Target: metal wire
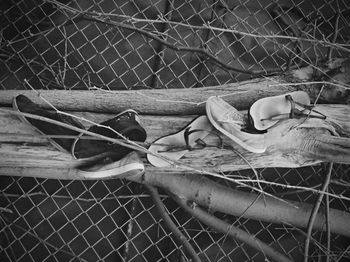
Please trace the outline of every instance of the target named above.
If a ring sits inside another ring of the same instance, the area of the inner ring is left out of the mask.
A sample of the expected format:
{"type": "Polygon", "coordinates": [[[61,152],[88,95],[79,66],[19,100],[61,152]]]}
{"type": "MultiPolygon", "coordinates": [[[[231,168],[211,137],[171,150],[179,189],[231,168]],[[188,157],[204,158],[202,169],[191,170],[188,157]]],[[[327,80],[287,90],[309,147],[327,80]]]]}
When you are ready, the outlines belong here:
{"type": "MultiPolygon", "coordinates": [[[[258,76],[281,73],[291,67],[303,66],[309,63],[316,64],[326,58],[336,28],[338,41],[343,42],[349,41],[349,19],[347,15],[350,4],[346,0],[332,1],[281,1],[251,0],[229,1],[215,0],[198,1],[155,0],[149,1],[95,0],[69,1],[11,0],[3,4],[0,20],[0,88],[5,89],[25,89],[24,78],[37,89],[88,89],[94,86],[105,89],[172,88],[191,88],[226,84],[258,76]],[[314,42],[320,37],[330,45],[314,42]],[[129,27],[113,26],[112,23],[121,23],[129,27]],[[138,28],[146,33],[130,29],[130,27],[138,28]],[[298,26],[305,32],[298,35],[298,26]],[[294,37],[301,37],[304,41],[296,41],[294,37]]],[[[150,198],[140,185],[121,180],[103,181],[68,181],[0,176],[0,242],[0,261],[183,261],[186,257],[169,230],[158,215],[150,198]]],[[[203,261],[264,261],[264,255],[244,244],[212,231],[188,215],[169,198],[165,196],[163,200],[172,219],[186,235],[203,261]]],[[[221,218],[248,232],[298,261],[303,253],[304,236],[300,229],[258,221],[217,214],[221,218]]],[[[308,187],[316,187],[323,183],[324,174],[319,166],[294,169],[263,169],[257,171],[264,179],[275,182],[308,187]]],[[[329,192],[348,197],[349,166],[335,165],[329,192]]],[[[264,191],[292,200],[314,203],[317,196],[309,192],[296,191],[265,185],[264,191]]],[[[350,257],[348,248],[349,240],[332,234],[330,255],[331,261],[347,261],[350,257]]],[[[311,261],[320,261],[327,255],[325,233],[314,232],[312,246],[309,255],[311,261]]],[[[331,198],[330,207],[349,211],[349,202],[331,198]]],[[[234,176],[254,176],[251,170],[230,173],[234,176]]],[[[342,52],[333,50],[334,56],[342,52]]]]}

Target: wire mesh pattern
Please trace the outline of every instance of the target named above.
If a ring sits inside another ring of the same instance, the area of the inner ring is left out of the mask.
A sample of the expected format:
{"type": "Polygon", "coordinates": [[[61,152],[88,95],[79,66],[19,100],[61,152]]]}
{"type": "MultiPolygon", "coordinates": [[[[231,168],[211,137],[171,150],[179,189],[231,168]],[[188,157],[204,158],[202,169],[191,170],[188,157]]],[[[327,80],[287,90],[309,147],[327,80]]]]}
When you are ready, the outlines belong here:
{"type": "MultiPolygon", "coordinates": [[[[65,89],[69,90],[86,89],[190,88],[219,85],[283,72],[288,69],[317,63],[327,58],[330,49],[316,40],[332,42],[336,31],[337,42],[349,42],[349,2],[344,0],[334,1],[314,1],[298,0],[288,1],[244,0],[234,1],[210,0],[202,1],[150,0],[146,1],[102,0],[59,1],[49,0],[12,0],[2,4],[0,50],[0,85],[2,89],[27,89],[24,79],[37,89],[65,89]]],[[[122,180],[100,181],[69,181],[1,176],[0,213],[1,239],[0,261],[186,261],[186,255],[158,214],[150,197],[141,185],[122,180]]],[[[213,231],[184,212],[171,198],[163,194],[162,199],[175,224],[184,232],[203,261],[266,261],[264,255],[245,244],[213,231]]],[[[304,236],[300,229],[221,214],[216,215],[237,226],[298,261],[302,260],[304,236]]],[[[258,170],[259,174],[269,181],[291,185],[319,188],[326,174],[321,166],[293,169],[268,169],[258,170]]],[[[347,189],[349,166],[335,165],[333,171],[330,192],[341,196],[350,196],[347,189]]],[[[288,190],[266,185],[264,191],[288,199],[303,202],[314,203],[318,195],[305,191],[288,190]]],[[[330,261],[348,261],[350,240],[341,236],[332,235],[330,261]]],[[[315,244],[310,252],[310,261],[325,261],[325,233],[314,231],[313,236],[315,244]]],[[[350,212],[348,203],[340,199],[330,198],[330,207],[350,212]]],[[[253,176],[251,170],[229,173],[233,176],[253,176]]],[[[333,55],[343,55],[338,49],[333,55]]]]}

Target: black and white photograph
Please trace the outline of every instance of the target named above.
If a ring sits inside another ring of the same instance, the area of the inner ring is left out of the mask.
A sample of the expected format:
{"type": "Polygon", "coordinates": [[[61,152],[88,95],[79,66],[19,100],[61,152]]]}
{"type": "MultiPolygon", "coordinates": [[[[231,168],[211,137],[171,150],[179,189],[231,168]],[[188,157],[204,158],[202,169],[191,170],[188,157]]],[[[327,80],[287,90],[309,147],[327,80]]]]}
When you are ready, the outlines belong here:
{"type": "Polygon", "coordinates": [[[0,0],[0,262],[346,262],[350,261],[350,0],[35,0],[0,0]]]}

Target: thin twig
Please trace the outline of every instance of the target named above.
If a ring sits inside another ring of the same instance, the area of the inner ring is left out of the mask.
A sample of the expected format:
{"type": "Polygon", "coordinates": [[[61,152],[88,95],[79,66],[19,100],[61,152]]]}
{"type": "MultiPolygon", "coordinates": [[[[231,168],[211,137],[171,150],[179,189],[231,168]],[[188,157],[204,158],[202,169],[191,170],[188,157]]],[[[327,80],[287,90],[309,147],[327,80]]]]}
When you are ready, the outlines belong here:
{"type": "MultiPolygon", "coordinates": [[[[244,157],[241,153],[234,149],[233,145],[232,147],[232,151],[237,155],[250,167],[254,174],[258,185],[259,189],[263,191],[263,189],[260,183],[260,178],[258,173],[251,163],[244,157]]],[[[265,199],[264,197],[264,202],[266,202],[265,199]]]]}
{"type": "MultiPolygon", "coordinates": [[[[341,14],[339,5],[339,1],[336,1],[337,7],[337,14],[335,24],[335,26],[333,38],[331,42],[334,44],[338,36],[339,26],[339,22],[341,14]]],[[[330,62],[332,58],[333,46],[329,46],[329,48],[327,54],[327,60],[330,62]]]]}
{"type": "MultiPolygon", "coordinates": [[[[0,214],[2,212],[6,212],[12,214],[13,214],[13,211],[10,209],[2,207],[0,207],[0,214]]],[[[2,193],[1,191],[0,194],[2,193]]]]}
{"type": "MultiPolygon", "coordinates": [[[[11,198],[17,198],[15,199],[24,198],[33,198],[37,196],[48,197],[52,198],[53,199],[59,199],[72,200],[80,202],[99,202],[111,200],[122,199],[144,198],[149,198],[149,194],[142,194],[122,195],[110,197],[103,197],[99,198],[95,197],[90,198],[84,197],[75,197],[73,198],[72,196],[55,194],[53,195],[45,193],[46,192],[39,192],[27,193],[20,195],[22,194],[15,194],[0,192],[0,195],[4,197],[11,198]]],[[[12,213],[12,211],[10,210],[6,212],[12,213]]]]}
{"type": "MultiPolygon", "coordinates": [[[[230,228],[234,227],[235,225],[249,210],[259,199],[261,195],[257,194],[255,198],[245,209],[238,217],[237,216],[235,220],[231,225],[230,223],[230,228]]],[[[224,238],[222,242],[223,244],[226,241],[227,237],[230,237],[229,232],[228,230],[225,234],[224,238]]]]}
{"type": "MultiPolygon", "coordinates": [[[[328,253],[325,246],[313,237],[311,235],[310,240],[314,245],[318,247],[320,251],[324,253],[326,255],[330,255],[330,253],[328,253]]],[[[288,223],[286,223],[287,225],[291,227],[291,229],[296,231],[300,233],[302,235],[306,237],[308,235],[303,230],[288,223]]],[[[283,228],[275,228],[278,229],[286,229],[285,227],[283,228]]]]}
{"type": "MultiPolygon", "coordinates": [[[[52,244],[47,242],[37,235],[34,229],[27,229],[21,226],[14,223],[12,223],[13,226],[21,230],[22,231],[38,240],[39,242],[45,246],[48,246],[52,248],[57,252],[61,252],[72,257],[76,258],[80,261],[87,262],[87,260],[81,258],[74,254],[72,250],[71,250],[72,252],[67,251],[62,249],[63,248],[59,248],[52,244]],[[29,231],[33,231],[33,233],[31,232],[29,231]]],[[[4,216],[3,219],[8,223],[12,222],[8,219],[8,218],[4,216]]],[[[68,244],[67,246],[71,249],[71,248],[68,244]]]]}
{"type": "Polygon", "coordinates": [[[135,213],[137,212],[136,208],[137,202],[137,196],[135,196],[132,200],[130,215],[129,215],[130,217],[128,223],[126,238],[125,245],[124,243],[123,257],[123,261],[129,261],[128,256],[130,251],[130,247],[132,244],[132,237],[134,225],[135,223],[134,218],[136,215],[135,213]]]}
{"type": "MultiPolygon", "coordinates": [[[[314,206],[308,222],[307,235],[305,240],[304,253],[304,262],[308,262],[308,256],[309,252],[310,240],[313,227],[315,221],[318,213],[318,211],[324,195],[324,193],[320,193],[318,198],[314,206]]],[[[328,187],[330,179],[332,173],[333,163],[331,162],[328,167],[327,173],[323,183],[321,191],[325,192],[327,187],[328,187]]]]}
{"type": "Polygon", "coordinates": [[[305,82],[301,82],[295,83],[288,82],[290,83],[281,83],[268,85],[271,87],[282,86],[294,86],[303,85],[320,84],[324,84],[331,85],[342,88],[346,89],[350,89],[350,87],[349,85],[344,83],[338,84],[333,82],[325,81],[309,81],[305,82]]]}
{"type": "MultiPolygon", "coordinates": [[[[348,197],[331,193],[310,187],[297,186],[295,185],[283,184],[275,182],[263,180],[259,180],[259,183],[263,184],[267,184],[273,186],[277,186],[290,189],[296,189],[305,191],[309,191],[317,194],[321,194],[328,195],[332,197],[345,200],[350,201],[350,197],[348,197]]],[[[253,179],[235,179],[235,181],[244,182],[248,183],[249,182],[255,183],[258,182],[257,180],[253,179]]]]}
{"type": "MultiPolygon", "coordinates": [[[[5,220],[5,216],[4,215],[0,213],[0,224],[1,228],[0,232],[3,233],[9,249],[10,251],[10,256],[12,257],[13,261],[17,261],[17,259],[14,251],[13,248],[10,243],[10,239],[7,232],[6,231],[6,227],[8,227],[8,226],[5,220]]],[[[0,249],[5,249],[4,245],[2,242],[0,246],[2,248],[0,249]]]]}
{"type": "Polygon", "coordinates": [[[112,20],[109,17],[102,13],[83,11],[77,9],[61,3],[55,0],[46,0],[44,1],[56,5],[57,7],[78,15],[82,17],[82,18],[112,26],[114,26],[136,32],[158,42],[171,49],[180,52],[189,52],[198,53],[204,55],[214,61],[215,63],[228,70],[237,71],[235,72],[242,73],[256,76],[265,75],[269,75],[283,72],[281,68],[276,69],[255,71],[251,70],[246,70],[235,67],[229,65],[225,62],[217,58],[216,54],[209,52],[209,50],[202,48],[184,46],[180,46],[169,42],[151,32],[134,26],[133,24],[131,25],[112,20]]]}
{"type": "Polygon", "coordinates": [[[346,181],[342,179],[332,179],[330,182],[330,183],[344,187],[350,188],[350,182],[348,181],[346,181]]]}
{"type": "Polygon", "coordinates": [[[350,252],[350,245],[347,246],[347,247],[339,256],[335,261],[336,262],[340,262],[340,261],[346,254],[350,252]]]}
{"type": "MultiPolygon", "coordinates": [[[[329,203],[330,205],[329,199],[329,195],[326,195],[325,198],[325,209],[326,227],[326,231],[327,243],[327,247],[326,245],[327,251],[326,262],[330,262],[330,256],[329,256],[331,248],[331,236],[330,219],[330,208],[329,203]]],[[[328,186],[326,189],[326,192],[328,192],[328,186]]]]}
{"type": "MultiPolygon", "coordinates": [[[[11,138],[17,137],[17,141],[24,138],[57,138],[70,139],[74,139],[78,137],[75,135],[51,135],[33,134],[19,134],[17,133],[11,134],[0,132],[0,138],[1,136],[8,137],[6,136],[13,137],[11,138]]],[[[103,140],[105,139],[95,137],[87,136],[82,136],[84,137],[80,137],[80,139],[85,140],[103,140]]],[[[135,142],[142,144],[144,144],[140,142],[136,141],[135,142]]],[[[122,141],[124,140],[122,139],[116,139],[122,141]]],[[[1,138],[0,141],[2,141],[1,138]]]]}
{"type": "Polygon", "coordinates": [[[212,215],[201,208],[195,205],[189,206],[186,200],[176,195],[172,195],[175,201],[186,211],[194,217],[203,223],[220,233],[226,234],[232,238],[243,242],[255,249],[262,252],[264,255],[273,259],[276,261],[287,262],[292,262],[289,258],[282,254],[278,252],[274,249],[260,240],[244,231],[212,215]]]}
{"type": "Polygon", "coordinates": [[[158,16],[158,19],[144,19],[131,16],[112,13],[100,12],[95,11],[91,12],[78,10],[69,6],[63,4],[55,0],[45,0],[43,1],[53,4],[55,4],[59,7],[73,13],[77,12],[80,14],[85,14],[85,13],[99,17],[112,17],[121,19],[125,22],[132,24],[141,23],[147,23],[151,24],[158,23],[166,23],[187,28],[195,29],[197,30],[208,29],[213,31],[238,34],[255,38],[274,39],[278,39],[298,41],[302,41],[321,44],[327,46],[340,47],[341,50],[345,51],[350,52],[350,50],[346,48],[350,46],[349,44],[335,43],[330,42],[326,40],[312,39],[293,36],[272,34],[267,35],[265,34],[258,34],[254,33],[246,32],[232,28],[225,28],[212,26],[206,22],[202,25],[195,25],[183,23],[165,19],[163,16],[158,16]]]}
{"type": "Polygon", "coordinates": [[[67,63],[68,49],[68,39],[65,27],[63,27],[64,37],[64,50],[63,63],[64,63],[62,76],[61,77],[61,81],[64,88],[66,89],[65,86],[66,73],[68,62],[67,63]]]}
{"type": "Polygon", "coordinates": [[[201,262],[201,261],[198,255],[192,246],[189,242],[189,240],[185,237],[172,220],[166,210],[163,203],[160,198],[158,191],[155,187],[149,185],[145,185],[151,196],[157,210],[159,214],[162,218],[167,227],[171,230],[175,237],[178,241],[184,248],[193,261],[197,262],[201,262]]]}

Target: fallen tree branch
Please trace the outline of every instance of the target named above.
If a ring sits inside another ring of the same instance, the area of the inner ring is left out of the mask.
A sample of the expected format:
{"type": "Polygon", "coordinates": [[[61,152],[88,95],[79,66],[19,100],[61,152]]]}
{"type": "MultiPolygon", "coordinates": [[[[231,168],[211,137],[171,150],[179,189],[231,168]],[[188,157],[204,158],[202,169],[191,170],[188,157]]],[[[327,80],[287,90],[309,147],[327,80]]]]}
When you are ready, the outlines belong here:
{"type": "MultiPolygon", "coordinates": [[[[314,223],[320,206],[324,195],[323,193],[320,193],[315,204],[314,205],[312,212],[309,219],[307,230],[307,235],[305,239],[304,254],[304,262],[307,262],[309,258],[308,254],[309,252],[310,241],[314,223]]],[[[327,190],[330,180],[332,172],[333,167],[333,163],[329,163],[328,169],[322,186],[321,191],[324,192],[327,190]]],[[[326,225],[328,225],[329,221],[326,216],[326,225]]],[[[328,258],[329,254],[327,254],[328,258]]],[[[329,251],[329,250],[330,249],[326,250],[329,251]]]]}
{"type": "MultiPolygon", "coordinates": [[[[314,84],[292,83],[286,83],[285,79],[278,77],[258,79],[218,86],[190,89],[171,89],[170,93],[168,89],[125,91],[94,90],[36,90],[57,109],[68,111],[79,111],[113,113],[120,112],[126,109],[132,108],[142,114],[167,115],[182,115],[205,114],[205,101],[211,96],[217,95],[239,110],[246,110],[257,100],[261,98],[283,94],[294,91],[301,90],[306,91],[314,101],[318,96],[323,82],[314,84]]],[[[32,90],[0,90],[0,105],[4,106],[8,106],[12,104],[12,99],[17,95],[22,94],[26,96],[36,103],[44,108],[53,109],[32,90]]],[[[337,90],[342,87],[331,89],[323,88],[326,90],[321,93],[318,103],[346,103],[350,98],[350,92],[340,97],[337,90]]]]}
{"type": "MultiPolygon", "coordinates": [[[[257,195],[253,193],[247,193],[220,185],[203,176],[195,175],[181,175],[155,174],[147,172],[142,176],[134,176],[128,177],[128,180],[140,183],[152,185],[167,190],[173,194],[186,199],[211,210],[242,217],[269,222],[285,224],[303,228],[307,227],[313,205],[309,204],[289,201],[289,204],[268,196],[256,200],[257,195]]],[[[334,209],[330,209],[329,217],[331,232],[346,236],[350,236],[350,226],[348,222],[350,218],[350,214],[346,212],[334,209]]],[[[322,212],[318,212],[314,224],[314,229],[320,230],[324,230],[325,217],[322,212]]]]}
{"type": "Polygon", "coordinates": [[[158,191],[155,187],[149,185],[145,185],[150,194],[157,210],[166,225],[171,231],[174,235],[178,242],[182,245],[189,256],[195,262],[201,262],[200,258],[199,257],[194,249],[187,239],[177,227],[172,220],[168,214],[160,198],[158,191]]]}
{"type": "MultiPolygon", "coordinates": [[[[162,188],[196,203],[212,210],[236,216],[240,216],[252,219],[275,223],[280,223],[302,228],[307,228],[308,220],[312,211],[312,205],[304,203],[292,202],[286,203],[271,197],[256,200],[257,195],[252,193],[248,193],[225,187],[216,183],[201,175],[186,175],[178,174],[156,173],[147,172],[142,176],[138,176],[128,177],[127,179],[138,183],[142,183],[162,188]]],[[[0,175],[36,177],[55,179],[72,179],[74,170],[69,168],[56,168],[50,167],[42,168],[34,167],[30,168],[24,167],[0,167],[0,175]]],[[[330,209],[329,214],[330,232],[350,237],[350,227],[348,221],[350,221],[350,214],[346,212],[334,209],[330,209]]],[[[314,230],[324,230],[325,216],[320,211],[315,218],[314,230]]]]}
{"type": "Polygon", "coordinates": [[[198,220],[220,233],[227,235],[233,239],[243,242],[255,249],[261,252],[266,256],[272,259],[277,262],[291,262],[292,260],[288,258],[260,240],[245,231],[238,228],[218,218],[204,210],[195,204],[189,205],[188,201],[182,197],[180,197],[173,195],[173,199],[186,211],[198,220]]]}
{"type": "MultiPolygon", "coordinates": [[[[253,168],[276,167],[298,167],[312,165],[325,162],[345,163],[350,160],[350,134],[349,107],[337,105],[323,106],[319,105],[318,109],[328,115],[327,121],[310,119],[300,126],[298,120],[289,120],[280,125],[277,125],[268,132],[265,137],[267,148],[267,152],[260,154],[251,153],[236,145],[231,144],[239,154],[234,154],[230,148],[222,149],[211,147],[201,150],[189,151],[182,159],[171,166],[160,169],[148,165],[147,170],[156,173],[193,173],[196,169],[198,173],[217,173],[253,168]],[[343,137],[331,136],[330,131],[337,133],[343,137]],[[181,169],[181,165],[187,167],[181,169]],[[244,157],[244,161],[240,155],[244,157]]],[[[20,167],[37,168],[41,167],[72,168],[76,167],[78,162],[64,152],[58,152],[47,146],[47,140],[43,137],[33,137],[34,130],[10,114],[17,112],[7,109],[0,109],[10,115],[0,115],[0,140],[4,143],[0,150],[0,163],[2,167],[20,167]],[[28,148],[28,144],[35,145],[28,148]],[[16,129],[16,134],[12,131],[16,129]],[[15,137],[19,135],[20,139],[15,137]]],[[[148,136],[145,145],[164,135],[176,132],[192,120],[193,116],[186,117],[154,116],[142,116],[142,121],[148,136]]],[[[109,115],[78,113],[73,113],[98,123],[114,117],[109,115]]],[[[125,142],[99,136],[98,138],[107,139],[112,142],[131,147],[144,153],[149,153],[143,146],[131,145],[125,142]]],[[[206,139],[207,144],[215,144],[218,136],[211,136],[206,139]]],[[[231,143],[228,139],[222,136],[224,143],[231,143]]],[[[77,128],[77,132],[89,132],[77,128]]]]}

